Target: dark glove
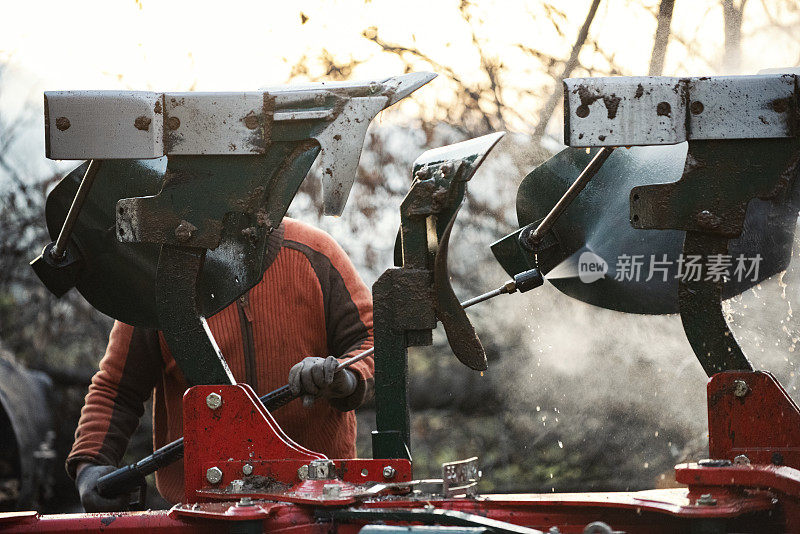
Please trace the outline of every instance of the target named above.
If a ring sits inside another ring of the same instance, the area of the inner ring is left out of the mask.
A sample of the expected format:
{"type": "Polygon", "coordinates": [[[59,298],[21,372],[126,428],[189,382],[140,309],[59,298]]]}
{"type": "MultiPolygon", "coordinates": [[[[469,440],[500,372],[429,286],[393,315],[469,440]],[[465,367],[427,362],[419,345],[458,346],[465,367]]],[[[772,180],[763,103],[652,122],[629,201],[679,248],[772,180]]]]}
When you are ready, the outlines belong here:
{"type": "Polygon", "coordinates": [[[321,396],[327,398],[345,398],[355,392],[357,385],[357,378],[353,372],[345,369],[336,372],[335,370],[339,362],[335,357],[331,356],[326,358],[314,357],[308,357],[293,366],[290,371],[288,380],[290,388],[295,395],[306,394],[303,401],[304,407],[311,407],[314,397],[321,396]]]}
{"type": "Polygon", "coordinates": [[[107,498],[100,496],[97,490],[97,481],[103,476],[116,470],[115,467],[108,465],[99,465],[89,464],[81,469],[76,479],[76,486],[79,493],[81,502],[86,512],[104,512],[123,511],[127,509],[130,499],[130,495],[123,495],[111,498],[107,498]]]}

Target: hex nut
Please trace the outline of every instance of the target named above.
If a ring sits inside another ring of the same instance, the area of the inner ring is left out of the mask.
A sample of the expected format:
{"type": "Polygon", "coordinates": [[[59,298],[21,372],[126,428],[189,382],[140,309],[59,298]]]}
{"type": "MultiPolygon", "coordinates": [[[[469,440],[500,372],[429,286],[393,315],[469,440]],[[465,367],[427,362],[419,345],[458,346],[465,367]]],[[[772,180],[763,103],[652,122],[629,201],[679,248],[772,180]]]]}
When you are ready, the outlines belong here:
{"type": "Polygon", "coordinates": [[[215,466],[208,469],[206,474],[206,478],[208,482],[215,485],[221,482],[223,477],[223,472],[217,467],[215,466]]]}
{"type": "Polygon", "coordinates": [[[743,380],[738,379],[733,381],[733,392],[736,397],[741,398],[747,395],[750,390],[749,385],[748,387],[747,383],[743,380]]]}
{"type": "Polygon", "coordinates": [[[322,480],[335,478],[334,473],[334,468],[335,466],[333,461],[326,459],[312,460],[308,465],[308,479],[315,480],[322,480]]]}
{"type": "Polygon", "coordinates": [[[751,463],[750,459],[745,455],[737,455],[734,459],[734,464],[739,465],[750,465],[751,463]]]}
{"type": "Polygon", "coordinates": [[[396,474],[396,470],[391,466],[385,466],[383,469],[383,477],[388,480],[394,478],[396,474]]]}
{"type": "Polygon", "coordinates": [[[242,467],[242,471],[244,475],[248,476],[252,474],[253,472],[253,466],[250,464],[246,464],[242,467]]]}
{"type": "Polygon", "coordinates": [[[210,393],[206,399],[206,403],[208,407],[212,410],[218,409],[222,404],[222,397],[217,393],[210,393]]]}

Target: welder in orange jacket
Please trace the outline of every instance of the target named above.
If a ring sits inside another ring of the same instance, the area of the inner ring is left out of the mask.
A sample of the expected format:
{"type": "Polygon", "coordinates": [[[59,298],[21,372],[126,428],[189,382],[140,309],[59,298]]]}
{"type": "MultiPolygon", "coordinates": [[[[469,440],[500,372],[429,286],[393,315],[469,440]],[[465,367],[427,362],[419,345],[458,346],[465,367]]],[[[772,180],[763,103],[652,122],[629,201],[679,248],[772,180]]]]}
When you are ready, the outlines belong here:
{"type": "MultiPolygon", "coordinates": [[[[344,359],[373,346],[371,295],[344,251],[328,234],[287,217],[268,242],[269,265],[261,281],[236,302],[208,319],[208,324],[236,380],[251,385],[260,396],[289,382],[294,391],[317,397],[314,404],[293,402],[273,414],[287,435],[303,446],[335,458],[355,457],[356,418],[352,410],[365,403],[373,394],[373,360],[367,358],[336,374],[329,371],[335,363],[329,356],[344,359]]],[[[107,349],[89,388],[76,433],[76,440],[66,462],[67,471],[75,480],[86,511],[110,511],[123,509],[128,498],[105,499],[96,492],[97,480],[117,467],[144,411],[144,403],[153,395],[153,444],[156,449],[182,436],[182,397],[187,385],[160,332],[116,322],[112,329],[107,349]]],[[[176,502],[183,498],[183,466],[180,461],[156,472],[156,487],[166,500],[176,502]]]]}

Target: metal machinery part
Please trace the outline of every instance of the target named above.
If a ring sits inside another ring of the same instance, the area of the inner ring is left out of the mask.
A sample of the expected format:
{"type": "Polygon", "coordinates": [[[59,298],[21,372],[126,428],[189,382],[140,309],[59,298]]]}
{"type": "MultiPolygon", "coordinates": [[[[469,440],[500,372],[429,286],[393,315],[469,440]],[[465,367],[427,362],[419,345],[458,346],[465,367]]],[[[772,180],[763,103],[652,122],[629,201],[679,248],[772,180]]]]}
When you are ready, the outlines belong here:
{"type": "MultiPolygon", "coordinates": [[[[789,185],[796,174],[800,156],[797,134],[797,80],[794,74],[676,79],[656,77],[650,78],[565,80],[565,137],[572,146],[660,145],[688,141],[688,151],[682,177],[677,182],[633,187],[630,192],[630,223],[637,229],[672,229],[685,231],[683,256],[699,255],[706,266],[714,255],[728,254],[728,240],[742,235],[748,204],[754,199],[768,200],[788,193],[789,185]]],[[[688,340],[708,376],[727,370],[753,370],[729,329],[721,308],[722,282],[718,280],[681,280],[678,289],[679,309],[688,340]]]]}
{"type": "MultiPolygon", "coordinates": [[[[327,459],[288,440],[248,385],[202,385],[189,388],[184,401],[186,501],[167,511],[39,516],[34,512],[0,513],[0,527],[6,532],[72,532],[146,529],[156,532],[268,532],[286,534],[324,534],[334,530],[339,534],[398,534],[405,531],[415,534],[515,534],[601,532],[651,533],[800,532],[800,458],[798,454],[800,411],[770,374],[745,370],[717,372],[708,383],[709,431],[711,460],[677,466],[676,477],[686,488],[613,493],[485,495],[466,497],[415,493],[408,452],[406,346],[428,342],[439,312],[446,309],[452,288],[441,286],[447,258],[441,251],[464,193],[465,182],[497,139],[484,138],[425,154],[415,166],[415,179],[401,209],[401,266],[388,270],[374,285],[378,430],[373,441],[374,459],[327,459]],[[401,406],[387,406],[387,398],[401,406]]],[[[745,208],[735,209],[751,194],[759,195],[767,178],[742,183],[736,168],[758,161],[744,141],[733,141],[739,153],[718,147],[729,158],[743,153],[744,161],[729,162],[727,180],[709,173],[693,174],[694,165],[689,165],[683,179],[707,181],[713,193],[655,207],[647,201],[630,208],[647,225],[662,224],[700,233],[682,214],[701,208],[721,217],[711,233],[713,240],[738,233],[745,208]]],[[[465,493],[475,478],[475,465],[468,461],[459,466],[452,464],[442,477],[465,493]]],[[[473,329],[458,316],[448,327],[468,338],[461,360],[479,367],[473,329]]],[[[647,124],[661,125],[662,100],[655,101],[656,119],[645,114],[621,115],[647,124]]],[[[706,166],[716,162],[701,144],[693,152],[690,138],[689,153],[706,157],[706,166]]],[[[538,249],[558,244],[553,234],[545,234],[538,249]]],[[[614,101],[621,88],[609,98],[610,108],[619,109],[627,100],[614,101]]],[[[656,136],[643,139],[679,139],[660,129],[656,136]]],[[[679,180],[665,198],[682,194],[679,180]]],[[[779,147],[767,154],[786,158],[779,147]]],[[[597,100],[584,104],[594,113],[597,100]]]]}
{"type": "MultiPolygon", "coordinates": [[[[631,313],[648,314],[678,313],[678,261],[683,247],[684,231],[633,228],[630,223],[629,193],[632,185],[648,185],[678,180],[682,174],[688,150],[688,142],[674,145],[622,148],[612,154],[597,174],[554,225],[546,241],[533,252],[525,249],[517,238],[519,231],[493,244],[492,248],[501,264],[511,274],[538,265],[557,289],[578,300],[609,309],[631,313]],[[624,256],[647,260],[652,258],[669,260],[656,265],[651,278],[647,261],[643,261],[641,279],[624,278],[614,260],[624,256]],[[584,252],[606,261],[607,275],[588,284],[578,277],[584,252]]],[[[723,288],[723,298],[730,298],[787,268],[791,255],[798,209],[800,209],[800,187],[796,178],[785,193],[769,200],[753,199],[748,206],[742,235],[729,241],[729,254],[732,258],[761,256],[757,276],[728,279],[723,288]]],[[[517,197],[517,213],[520,226],[524,229],[534,227],[560,198],[598,150],[569,147],[529,173],[520,185],[517,197]]]]}
{"type": "Polygon", "coordinates": [[[518,202],[520,225],[533,225],[544,213],[547,200],[558,194],[574,167],[589,159],[577,148],[685,144],[681,146],[650,146],[616,151],[578,202],[531,253],[518,243],[522,230],[493,244],[494,253],[510,273],[537,265],[546,273],[577,254],[590,253],[611,259],[620,254],[668,253],[675,259],[681,242],[683,258],[698,257],[706,267],[716,258],[748,253],[766,259],[758,278],[734,281],[724,287],[724,278],[692,280],[676,277],[674,267],[669,278],[642,284],[604,276],[592,283],[579,282],[575,277],[553,280],[554,285],[574,297],[600,306],[639,313],[680,312],[688,338],[704,370],[710,375],[720,371],[752,369],[726,324],[721,308],[722,296],[732,296],[787,267],[798,209],[796,180],[800,155],[797,138],[797,82],[795,74],[692,78],[632,77],[565,80],[565,140],[572,146],[529,175],[520,187],[518,202]]]}
{"type": "Polygon", "coordinates": [[[225,93],[164,93],[125,91],[70,91],[45,93],[46,156],[55,159],[90,159],[102,163],[95,176],[78,167],[48,195],[47,210],[48,227],[53,238],[69,225],[72,229],[65,256],[57,262],[46,252],[32,263],[39,277],[58,295],[74,285],[95,308],[130,325],[160,329],[189,383],[232,383],[232,377],[203,319],[217,313],[258,282],[270,260],[269,236],[277,229],[291,201],[318,153],[322,170],[325,212],[340,215],[353,183],[367,127],[374,116],[434,78],[431,73],[414,73],[381,80],[280,87],[253,92],[225,93]],[[74,204],[84,207],[76,217],[69,208],[74,204]],[[94,178],[91,189],[87,191],[85,174],[94,178]]]}
{"type": "Polygon", "coordinates": [[[463,200],[467,184],[488,153],[504,134],[497,133],[423,153],[414,163],[412,185],[401,205],[400,251],[399,266],[385,271],[373,285],[375,358],[376,416],[377,430],[372,433],[374,458],[410,458],[410,424],[407,395],[408,366],[407,361],[407,347],[432,344],[432,328],[441,320],[456,356],[464,365],[479,370],[486,369],[486,357],[478,338],[450,285],[447,269],[447,246],[452,225],[463,200]]]}

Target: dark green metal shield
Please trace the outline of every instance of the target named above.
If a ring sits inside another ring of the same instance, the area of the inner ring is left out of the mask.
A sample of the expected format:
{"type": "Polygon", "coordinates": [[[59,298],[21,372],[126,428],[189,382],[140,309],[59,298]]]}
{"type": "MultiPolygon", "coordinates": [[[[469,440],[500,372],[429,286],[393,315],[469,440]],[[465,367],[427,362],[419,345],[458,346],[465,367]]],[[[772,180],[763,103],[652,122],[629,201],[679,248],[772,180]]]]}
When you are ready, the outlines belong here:
{"type": "MultiPolygon", "coordinates": [[[[616,150],[597,174],[555,224],[551,241],[538,252],[538,258],[518,245],[514,234],[494,244],[493,251],[504,268],[512,275],[538,264],[550,282],[563,293],[588,303],[617,311],[646,314],[678,313],[678,276],[684,237],[684,231],[634,229],[630,222],[630,192],[633,187],[678,181],[683,172],[687,153],[687,143],[677,145],[638,147],[616,150]],[[639,264],[638,276],[634,276],[635,264],[639,264]]],[[[728,298],[785,269],[789,262],[799,203],[796,184],[792,181],[784,193],[770,200],[753,199],[748,206],[742,235],[730,241],[728,253],[734,263],[739,254],[749,258],[760,256],[758,274],[738,280],[735,276],[725,285],[723,296],[728,298]]],[[[567,148],[531,172],[521,183],[517,198],[517,210],[520,227],[542,219],[594,156],[597,150],[567,148]]]]}
{"type": "MultiPolygon", "coordinates": [[[[153,212],[143,220],[157,220],[162,210],[167,216],[193,220],[200,231],[206,226],[216,230],[218,244],[206,253],[198,285],[198,298],[202,315],[209,317],[222,310],[260,280],[267,265],[269,251],[266,243],[271,231],[279,225],[291,200],[319,151],[319,145],[306,141],[274,142],[265,155],[247,156],[202,156],[190,158],[170,157],[170,166],[175,172],[168,172],[166,157],[150,160],[104,160],[71,237],[85,263],[75,287],[95,308],[114,318],[134,326],[160,328],[156,306],[156,274],[161,244],[121,242],[117,237],[116,212],[122,205],[117,202],[125,198],[150,202],[145,207],[153,212]],[[192,213],[168,213],[171,202],[191,206],[192,213]],[[181,185],[180,177],[193,172],[192,182],[181,185]]],[[[87,165],[85,162],[65,177],[48,196],[46,211],[48,229],[52,238],[57,236],[87,165]]]]}

